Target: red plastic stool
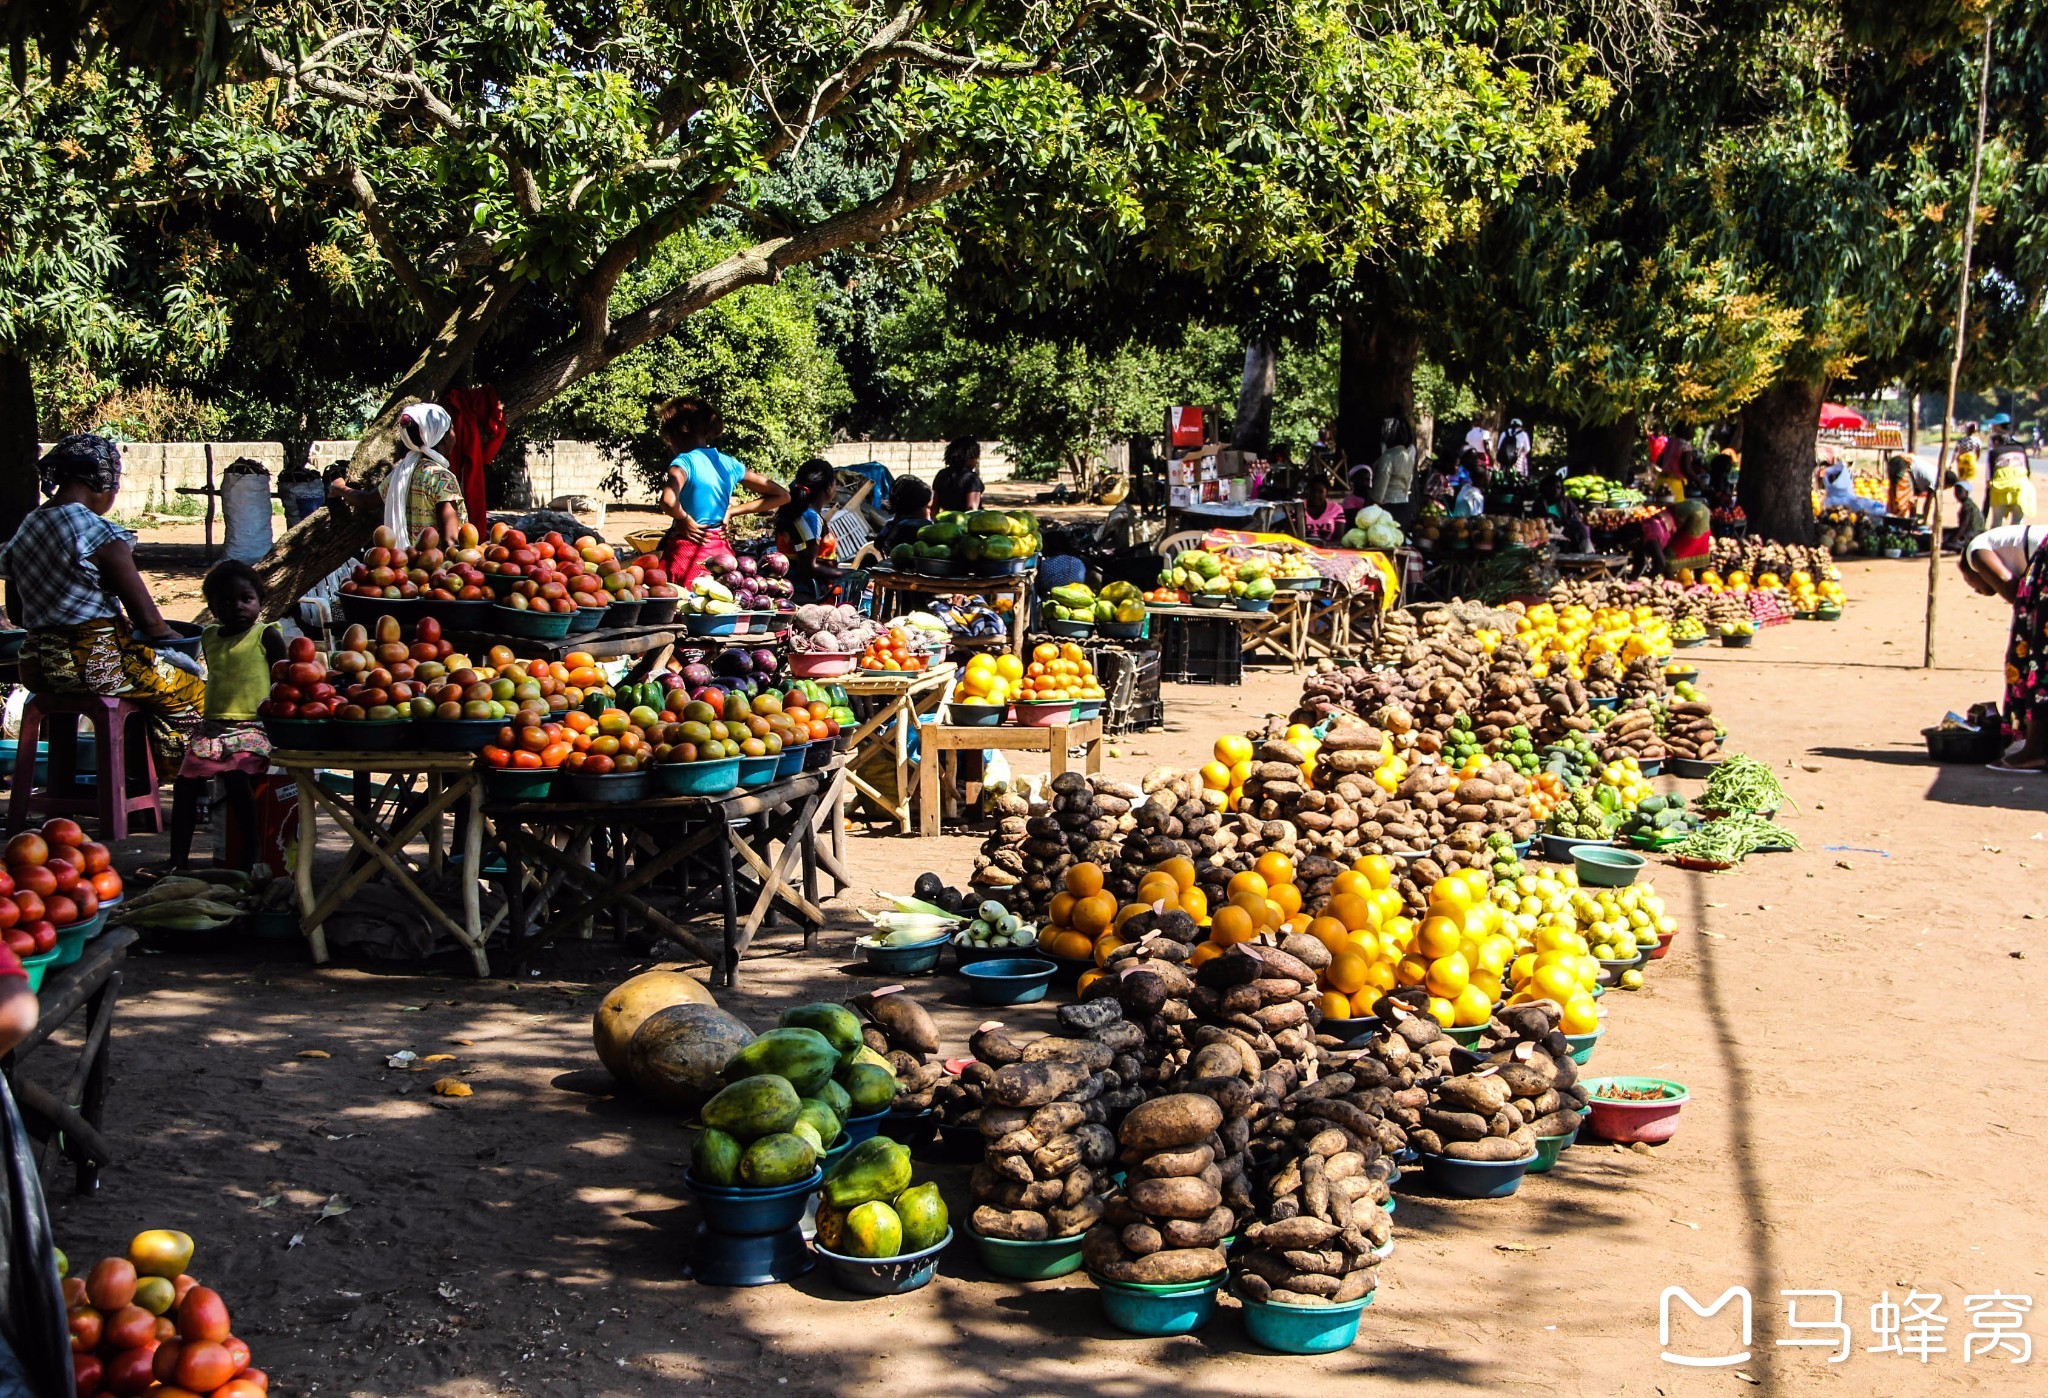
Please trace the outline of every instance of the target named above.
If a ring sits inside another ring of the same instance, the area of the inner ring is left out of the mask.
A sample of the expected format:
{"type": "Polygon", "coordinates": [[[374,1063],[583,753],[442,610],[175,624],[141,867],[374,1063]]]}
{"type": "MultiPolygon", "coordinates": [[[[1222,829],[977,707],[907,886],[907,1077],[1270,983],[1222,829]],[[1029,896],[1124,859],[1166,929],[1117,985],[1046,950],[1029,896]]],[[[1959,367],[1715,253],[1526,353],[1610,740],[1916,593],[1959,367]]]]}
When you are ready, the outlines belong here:
{"type": "Polygon", "coordinates": [[[147,737],[145,709],[126,700],[95,695],[37,694],[24,706],[9,804],[7,829],[10,836],[53,815],[94,816],[103,841],[121,841],[130,833],[130,816],[148,816],[150,831],[161,832],[164,828],[153,756],[147,737]],[[81,719],[90,724],[96,741],[98,772],[91,790],[82,789],[77,780],[78,723],[81,719]],[[48,773],[45,787],[34,786],[38,749],[45,720],[53,720],[48,737],[48,773]]]}

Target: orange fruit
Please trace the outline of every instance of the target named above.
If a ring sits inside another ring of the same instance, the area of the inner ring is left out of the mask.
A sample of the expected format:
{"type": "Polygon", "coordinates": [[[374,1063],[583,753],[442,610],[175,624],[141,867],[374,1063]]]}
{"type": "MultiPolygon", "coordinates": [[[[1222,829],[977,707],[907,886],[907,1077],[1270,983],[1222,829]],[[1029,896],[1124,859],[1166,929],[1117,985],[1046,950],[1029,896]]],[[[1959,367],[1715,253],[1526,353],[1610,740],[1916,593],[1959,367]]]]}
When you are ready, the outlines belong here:
{"type": "Polygon", "coordinates": [[[1113,932],[1103,935],[1094,943],[1093,958],[1098,967],[1106,967],[1111,954],[1124,944],[1113,932]]]}
{"type": "Polygon", "coordinates": [[[1232,876],[1227,886],[1227,894],[1233,898],[1242,893],[1252,893],[1261,898],[1267,897],[1271,889],[1263,876],[1254,871],[1243,871],[1232,876]]]}
{"type": "Polygon", "coordinates": [[[1312,920],[1308,915],[1301,913],[1296,913],[1289,916],[1283,924],[1288,933],[1305,932],[1312,920]]]}
{"type": "Polygon", "coordinates": [[[1198,925],[1205,925],[1210,917],[1206,891],[1196,886],[1183,892],[1180,898],[1180,908],[1196,920],[1198,925]]]}
{"type": "Polygon", "coordinates": [[[1268,929],[1276,929],[1283,925],[1287,916],[1280,904],[1270,897],[1261,900],[1265,911],[1261,926],[1268,929]]]}
{"type": "Polygon", "coordinates": [[[1105,974],[1104,970],[1092,968],[1083,972],[1076,982],[1076,996],[1085,997],[1088,988],[1105,974]]]}
{"type": "Polygon", "coordinates": [[[1255,865],[1256,872],[1271,886],[1289,884],[1294,880],[1295,873],[1292,861],[1284,854],[1277,852],[1267,852],[1259,857],[1255,865]]]}
{"type": "Polygon", "coordinates": [[[1366,987],[1369,964],[1366,957],[1353,948],[1336,954],[1321,975],[1326,986],[1347,996],[1358,993],[1366,987]]]}
{"type": "Polygon", "coordinates": [[[1332,895],[1349,894],[1363,897],[1371,893],[1373,886],[1364,874],[1354,870],[1347,869],[1337,874],[1333,880],[1331,889],[1332,895]]]}
{"type": "Polygon", "coordinates": [[[1468,962],[1462,953],[1455,952],[1431,963],[1424,982],[1432,994],[1454,1000],[1470,984],[1470,972],[1468,962]]]}
{"type": "Polygon", "coordinates": [[[1251,940],[1256,934],[1257,926],[1251,914],[1235,902],[1218,909],[1213,918],[1211,929],[1211,940],[1221,946],[1227,946],[1251,940]]]}
{"type": "Polygon", "coordinates": [[[1078,931],[1057,933],[1050,950],[1056,955],[1071,960],[1091,959],[1094,949],[1094,942],[1090,937],[1078,931]]]}
{"type": "Polygon", "coordinates": [[[1428,999],[1427,1012],[1444,1028],[1452,1027],[1456,1021],[1455,1009],[1449,1000],[1437,996],[1433,996],[1428,999]]]}
{"type": "Polygon", "coordinates": [[[1185,964],[1188,968],[1196,968],[1223,953],[1224,947],[1212,941],[1205,941],[1193,947],[1185,964]]]}
{"type": "Polygon", "coordinates": [[[1155,871],[1146,875],[1140,882],[1136,894],[1136,903],[1147,905],[1163,902],[1169,910],[1177,907],[1181,886],[1172,875],[1155,871]]]}
{"type": "Polygon", "coordinates": [[[1248,738],[1240,734],[1227,734],[1217,739],[1214,748],[1214,755],[1217,761],[1227,765],[1233,765],[1249,762],[1253,754],[1253,746],[1248,738]]]}
{"type": "Polygon", "coordinates": [[[1385,989],[1390,989],[1392,984],[1382,987],[1369,984],[1366,989],[1351,997],[1351,1018],[1367,1018],[1373,1013],[1373,1006],[1385,989]]]}
{"type": "Polygon", "coordinates": [[[1125,905],[1119,910],[1112,925],[1114,929],[1119,929],[1128,921],[1139,914],[1152,911],[1150,905],[1140,902],[1135,902],[1125,905]]]}
{"type": "Polygon", "coordinates": [[[1353,1017],[1350,999],[1347,995],[1333,991],[1326,991],[1319,996],[1318,1005],[1320,1012],[1325,1019],[1347,1019],[1353,1017]]]}
{"type": "Polygon", "coordinates": [[[1290,918],[1301,911],[1302,903],[1300,891],[1293,883],[1281,883],[1273,887],[1268,899],[1279,905],[1284,915],[1290,918]]]}
{"type": "Polygon", "coordinates": [[[1109,928],[1118,911],[1118,904],[1113,895],[1099,889],[1098,880],[1098,890],[1081,898],[1074,907],[1072,925],[1077,933],[1086,934],[1091,939],[1109,928]]]}
{"type": "Polygon", "coordinates": [[[1426,981],[1429,965],[1428,959],[1417,955],[1410,954],[1402,957],[1396,966],[1396,980],[1398,985],[1405,986],[1423,985],[1426,981]]]}
{"type": "Polygon", "coordinates": [[[1392,860],[1385,855],[1367,855],[1354,862],[1352,869],[1364,875],[1375,889],[1386,889],[1392,887],[1394,871],[1392,860]]]}
{"type": "Polygon", "coordinates": [[[1326,915],[1313,919],[1305,930],[1325,946],[1333,956],[1353,945],[1349,940],[1349,933],[1342,921],[1335,917],[1326,915]]]}
{"type": "Polygon", "coordinates": [[[1074,894],[1063,891],[1056,894],[1051,898],[1048,909],[1048,918],[1051,923],[1062,926],[1070,926],[1072,910],[1078,900],[1074,894]]]}
{"type": "Polygon", "coordinates": [[[1340,894],[1331,898],[1325,912],[1340,921],[1347,930],[1357,931],[1373,925],[1373,912],[1370,904],[1364,899],[1353,894],[1340,894]]]}
{"type": "Polygon", "coordinates": [[[1446,916],[1432,915],[1424,920],[1416,935],[1415,950],[1430,960],[1449,955],[1459,949],[1463,940],[1463,934],[1459,924],[1446,916]]]}
{"type": "Polygon", "coordinates": [[[1053,950],[1057,942],[1058,937],[1070,929],[1050,923],[1046,923],[1039,932],[1037,944],[1040,949],[1049,952],[1053,950]]]}
{"type": "Polygon", "coordinates": [[[1196,870],[1192,861],[1184,857],[1173,857],[1161,863],[1154,872],[1165,874],[1174,879],[1179,890],[1186,892],[1194,889],[1196,885],[1196,870]]]}
{"type": "Polygon", "coordinates": [[[1368,971],[1368,988],[1357,997],[1367,1005],[1360,1013],[1370,1013],[1370,1000],[1380,994],[1395,989],[1397,985],[1396,963],[1384,959],[1374,961],[1368,971]]]}
{"type": "Polygon", "coordinates": [[[1276,908],[1268,898],[1248,893],[1240,893],[1229,900],[1228,906],[1239,908],[1251,918],[1255,928],[1269,926],[1270,909],[1276,908]]]}
{"type": "Polygon", "coordinates": [[[1103,888],[1104,880],[1102,871],[1095,863],[1077,863],[1067,871],[1064,881],[1066,890],[1079,898],[1085,898],[1098,892],[1103,888]]]}
{"type": "Polygon", "coordinates": [[[1201,765],[1199,772],[1204,786],[1211,789],[1224,790],[1230,786],[1230,768],[1224,763],[1213,761],[1201,765]]]}

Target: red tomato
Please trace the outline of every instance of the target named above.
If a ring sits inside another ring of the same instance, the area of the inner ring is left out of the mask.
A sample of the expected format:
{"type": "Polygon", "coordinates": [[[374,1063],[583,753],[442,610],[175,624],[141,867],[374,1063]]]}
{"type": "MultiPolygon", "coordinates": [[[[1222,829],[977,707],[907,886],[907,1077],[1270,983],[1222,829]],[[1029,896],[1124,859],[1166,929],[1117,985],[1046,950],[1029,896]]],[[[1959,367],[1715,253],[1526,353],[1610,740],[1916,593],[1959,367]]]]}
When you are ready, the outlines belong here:
{"type": "Polygon", "coordinates": [[[162,1341],[153,1353],[153,1374],[158,1382],[168,1384],[174,1382],[177,1363],[184,1347],[184,1342],[173,1337],[162,1341]]]}
{"type": "Polygon", "coordinates": [[[58,927],[68,926],[78,921],[81,916],[77,900],[60,893],[52,896],[46,901],[46,919],[58,927]]]}
{"type": "Polygon", "coordinates": [[[249,1365],[252,1357],[249,1347],[237,1337],[230,1335],[223,1343],[235,1365],[238,1374],[249,1365]]]}
{"type": "MultiPolygon", "coordinates": [[[[228,1311],[221,1296],[210,1288],[194,1285],[179,1302],[177,1309],[177,1325],[180,1336],[189,1341],[209,1341],[217,1344],[227,1338],[231,1331],[228,1311]]],[[[232,1369],[211,1384],[191,1385],[210,1390],[234,1375],[232,1369]]]]}
{"type": "MultiPolygon", "coordinates": [[[[93,876],[92,882],[96,894],[102,902],[122,897],[123,883],[118,873],[110,869],[93,876]]],[[[15,915],[18,919],[19,913],[17,908],[15,915]]]]}
{"type": "Polygon", "coordinates": [[[49,856],[48,843],[41,834],[26,832],[10,839],[5,848],[5,859],[10,869],[25,866],[42,865],[49,856]]]}
{"type": "Polygon", "coordinates": [[[71,819],[59,817],[46,822],[42,828],[41,833],[50,843],[77,846],[85,843],[85,836],[81,826],[71,819]]]}
{"type": "Polygon", "coordinates": [[[18,866],[15,871],[18,893],[17,897],[32,894],[44,900],[58,892],[56,875],[45,863],[18,866]]]}
{"type": "Polygon", "coordinates": [[[72,1307],[68,1313],[67,1325],[71,1338],[71,1347],[74,1352],[88,1352],[98,1348],[103,1333],[103,1318],[99,1312],[89,1306],[72,1307]]]}
{"type": "Polygon", "coordinates": [[[57,932],[55,925],[47,921],[40,921],[29,925],[26,929],[32,941],[35,955],[40,955],[52,950],[56,946],[57,932]]]}
{"type": "Polygon", "coordinates": [[[143,1307],[127,1304],[112,1312],[104,1322],[103,1335],[104,1343],[118,1349],[138,1349],[150,1344],[155,1338],[155,1324],[157,1317],[143,1307]]]}
{"type": "Polygon", "coordinates": [[[155,1346],[153,1342],[149,1347],[119,1350],[106,1359],[103,1381],[105,1392],[126,1397],[147,1393],[154,1383],[153,1364],[155,1346]]]}
{"type": "Polygon", "coordinates": [[[16,893],[12,900],[19,912],[20,920],[24,923],[31,923],[42,920],[45,916],[44,898],[34,892],[23,890],[16,893]]]}

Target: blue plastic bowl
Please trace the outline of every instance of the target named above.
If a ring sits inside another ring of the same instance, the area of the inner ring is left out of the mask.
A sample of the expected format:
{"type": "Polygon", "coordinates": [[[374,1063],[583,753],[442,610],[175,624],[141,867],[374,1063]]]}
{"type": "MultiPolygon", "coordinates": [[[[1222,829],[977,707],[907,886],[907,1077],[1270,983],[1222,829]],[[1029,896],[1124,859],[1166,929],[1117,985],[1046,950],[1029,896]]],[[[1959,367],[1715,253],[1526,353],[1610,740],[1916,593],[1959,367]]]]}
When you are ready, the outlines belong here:
{"type": "Polygon", "coordinates": [[[810,745],[809,743],[785,746],[778,755],[775,777],[781,779],[793,776],[803,769],[810,745]]]}
{"type": "Polygon", "coordinates": [[[871,969],[887,975],[905,975],[929,972],[935,969],[942,951],[951,941],[952,933],[942,933],[933,938],[906,946],[865,945],[859,948],[863,958],[871,969]]]}
{"type": "Polygon", "coordinates": [[[948,706],[947,721],[953,727],[984,727],[1001,726],[1008,712],[1008,704],[974,704],[957,701],[948,706]]]}
{"type": "Polygon", "coordinates": [[[1569,852],[1582,887],[1615,888],[1629,886],[1648,862],[1643,855],[1625,849],[1599,845],[1579,845],[1569,852]]]}
{"type": "Polygon", "coordinates": [[[833,1168],[855,1144],[853,1137],[842,1127],[841,1133],[833,1145],[829,1146],[820,1159],[820,1167],[824,1173],[829,1174],[833,1168]]]}
{"type": "Polygon", "coordinates": [[[1543,857],[1547,862],[1562,863],[1574,863],[1573,852],[1578,848],[1588,846],[1611,847],[1611,842],[1606,840],[1589,840],[1545,833],[1541,836],[1543,848],[1543,857]]]}
{"type": "Polygon", "coordinates": [[[1042,1000],[1059,968],[1055,962],[1035,957],[1014,957],[963,963],[959,972],[967,979],[970,991],[978,1002],[993,1005],[1014,1005],[1032,1003],[1042,1000]]]}
{"type": "Polygon", "coordinates": [[[1096,628],[1099,635],[1113,639],[1140,639],[1143,635],[1148,622],[1142,619],[1134,622],[1097,622],[1096,628]]]}
{"type": "Polygon", "coordinates": [[[814,1242],[812,1247],[823,1260],[836,1283],[847,1290],[865,1296],[899,1295],[921,1288],[934,1278],[940,1253],[952,1242],[954,1234],[950,1227],[939,1242],[921,1251],[887,1258],[858,1258],[834,1252],[814,1242]]]}
{"type": "Polygon", "coordinates": [[[668,795],[688,795],[715,796],[730,793],[738,785],[739,757],[684,763],[663,763],[653,768],[660,791],[668,795]]]}
{"type": "Polygon", "coordinates": [[[742,616],[739,612],[720,615],[686,615],[683,619],[686,631],[692,635],[732,635],[741,629],[742,616]]]}
{"type": "Polygon", "coordinates": [[[1589,708],[1599,710],[1613,710],[1618,708],[1619,696],[1608,696],[1606,697],[1588,697],[1589,708]]]}
{"type": "Polygon", "coordinates": [[[808,1178],[791,1185],[764,1189],[735,1186],[716,1186],[702,1181],[686,1169],[683,1184],[700,1201],[705,1225],[711,1232],[743,1236],[765,1236],[796,1227],[805,1213],[810,1195],[817,1190],[824,1176],[823,1169],[815,1169],[808,1178]]]}
{"type": "Polygon", "coordinates": [[[871,1113],[849,1116],[842,1122],[843,1132],[840,1145],[832,1149],[836,1150],[849,1149],[854,1145],[875,1137],[888,1110],[885,1108],[871,1113]]]}
{"type": "Polygon", "coordinates": [[[930,1108],[900,1110],[893,1107],[884,1111],[877,1132],[915,1151],[921,1151],[931,1143],[937,1132],[937,1119],[935,1111],[930,1108]]]}
{"type": "Polygon", "coordinates": [[[1604,1027],[1589,1034],[1566,1036],[1573,1061],[1578,1064],[1584,1064],[1589,1061],[1598,1040],[1604,1032],[1604,1027]]]}
{"type": "Polygon", "coordinates": [[[1423,1176],[1431,1185],[1452,1196],[1472,1199],[1503,1198],[1515,1193],[1525,1173],[1537,1157],[1534,1153],[1520,1160],[1508,1162],[1469,1161],[1424,1152],[1421,1157],[1423,1176]]]}
{"type": "Polygon", "coordinates": [[[743,788],[752,788],[766,785],[775,780],[780,760],[780,754],[765,754],[760,756],[746,756],[738,759],[737,776],[738,785],[743,788]]]}
{"type": "Polygon", "coordinates": [[[1271,599],[1253,599],[1246,597],[1238,597],[1233,599],[1235,607],[1240,611],[1255,612],[1266,612],[1271,610],[1271,599]]]}
{"type": "Polygon", "coordinates": [[[1215,1314],[1222,1277],[1171,1287],[1148,1287],[1110,1281],[1090,1274],[1097,1288],[1104,1318],[1118,1329],[1142,1336],[1168,1336],[1192,1333],[1207,1323],[1215,1314]]]}
{"type": "Polygon", "coordinates": [[[1363,1309],[1374,1300],[1373,1292],[1358,1300],[1325,1306],[1296,1306],[1260,1301],[1239,1294],[1247,1333],[1256,1342],[1280,1353],[1302,1355],[1334,1352],[1348,1348],[1357,1337],[1363,1309]]]}

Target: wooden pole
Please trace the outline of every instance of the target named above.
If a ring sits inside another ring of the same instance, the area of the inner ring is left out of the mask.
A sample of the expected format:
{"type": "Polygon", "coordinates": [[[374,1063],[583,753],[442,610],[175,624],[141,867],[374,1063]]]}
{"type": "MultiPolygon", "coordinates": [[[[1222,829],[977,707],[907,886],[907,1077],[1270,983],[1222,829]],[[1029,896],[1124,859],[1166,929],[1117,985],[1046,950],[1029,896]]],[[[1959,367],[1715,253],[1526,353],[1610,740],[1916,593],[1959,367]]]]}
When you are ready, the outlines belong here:
{"type": "Polygon", "coordinates": [[[1974,236],[1988,109],[1988,87],[1992,53],[1991,22],[1987,13],[1984,28],[1972,170],[1964,213],[1958,300],[1954,330],[1954,341],[1933,499],[1928,519],[1931,531],[1923,668],[1933,668],[1936,660],[1936,628],[1938,592],[1942,553],[1942,506],[1960,370],[1964,354],[1970,294],[1970,283],[1974,236]]]}

